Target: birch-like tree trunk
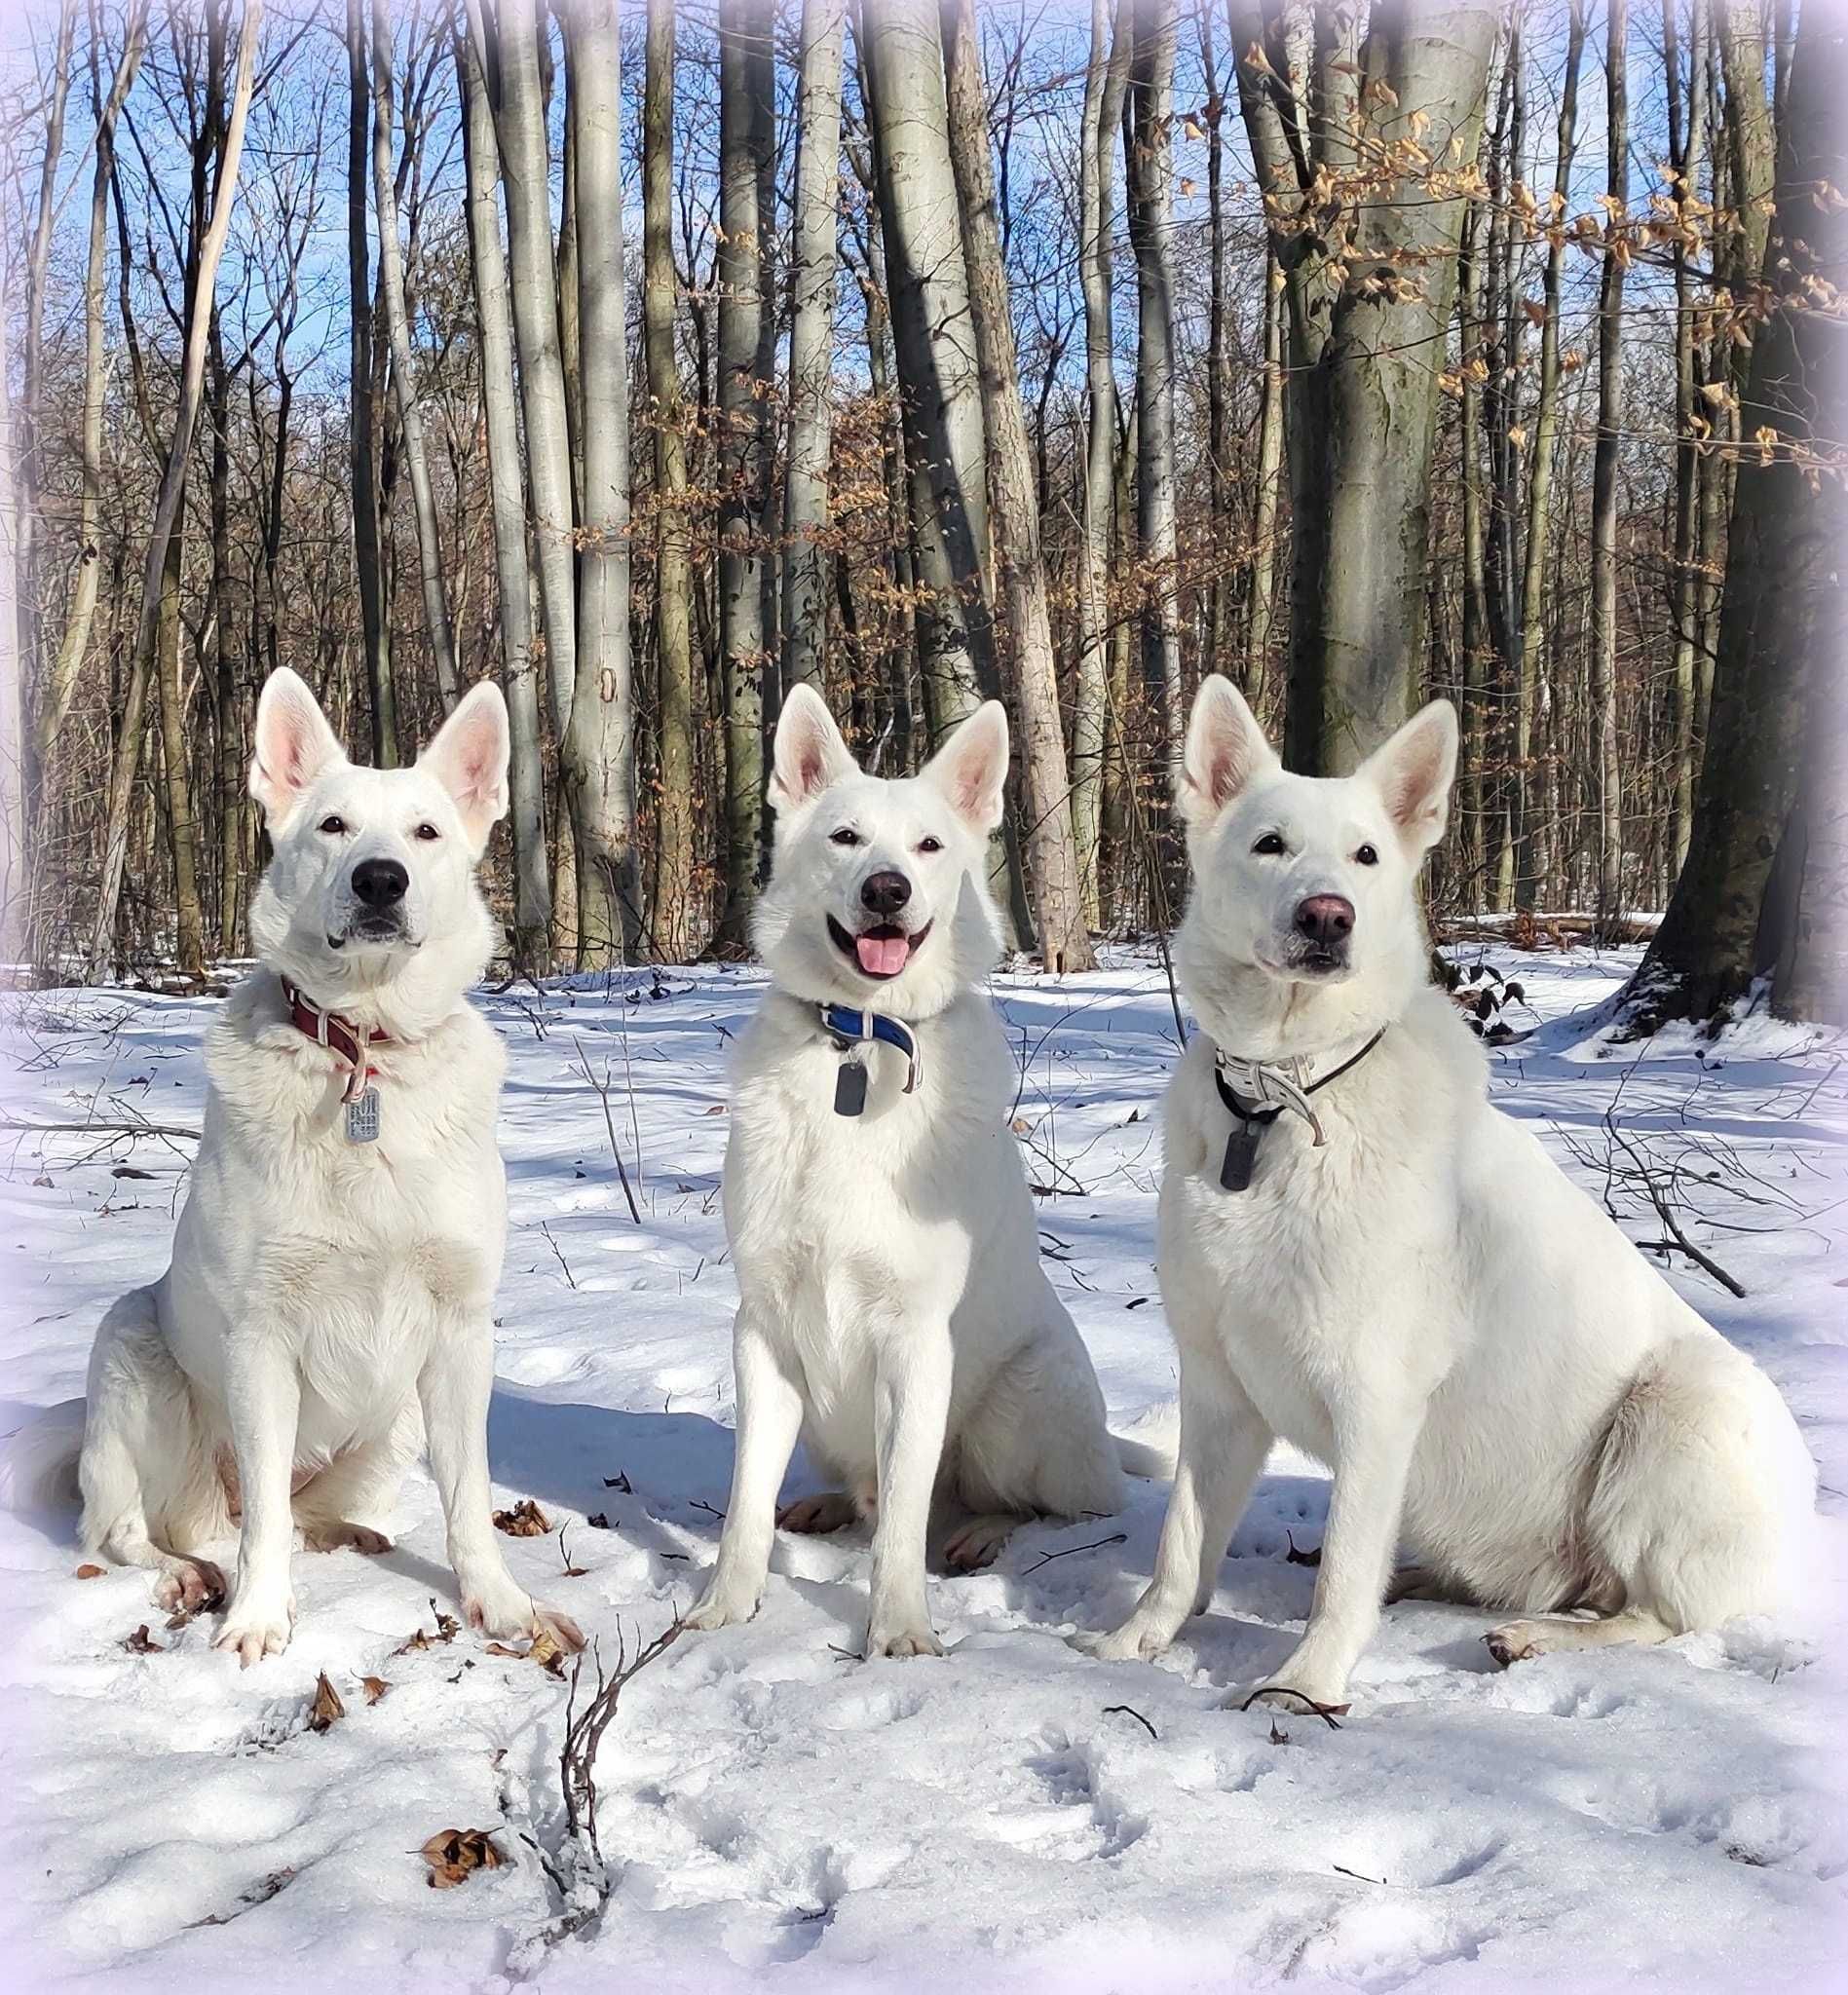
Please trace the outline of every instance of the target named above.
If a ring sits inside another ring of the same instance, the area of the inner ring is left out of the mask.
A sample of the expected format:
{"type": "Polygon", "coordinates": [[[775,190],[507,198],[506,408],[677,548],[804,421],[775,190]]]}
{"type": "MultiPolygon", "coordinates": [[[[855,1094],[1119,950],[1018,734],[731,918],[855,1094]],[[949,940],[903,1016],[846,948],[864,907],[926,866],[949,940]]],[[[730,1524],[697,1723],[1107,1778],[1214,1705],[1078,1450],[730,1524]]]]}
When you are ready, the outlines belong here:
{"type": "Polygon", "coordinates": [[[643,137],[644,259],[643,337],[654,435],[658,546],[656,615],[658,684],[658,785],[656,871],[652,928],[657,957],[684,961],[699,947],[693,886],[696,847],[694,799],[692,593],[684,410],[674,334],[678,282],[673,256],[673,92],[676,38],[673,0],[648,0],[643,137]]]}
{"type": "Polygon", "coordinates": [[[446,708],[454,705],[460,695],[442,564],[441,547],[415,373],[394,176],[394,54],[392,25],[387,0],[371,0],[371,47],[373,91],[372,152],[374,202],[380,247],[380,280],[405,463],[412,488],[426,628],[439,690],[446,708]]]}
{"type": "Polygon", "coordinates": [[[562,757],[578,841],[579,967],[597,968],[635,959],[641,930],[634,849],[634,712],[629,614],[629,403],[623,255],[621,140],[621,54],[617,0],[574,0],[569,14],[570,117],[578,233],[579,324],[583,401],[582,445],[584,498],[575,691],[562,757]]]}
{"type": "Polygon", "coordinates": [[[1550,786],[1537,763],[1546,736],[1550,689],[1546,666],[1547,643],[1545,592],[1551,530],[1554,468],[1560,412],[1560,323],[1563,271],[1567,242],[1565,220],[1577,135],[1577,91],[1586,31],[1586,0],[1571,0],[1555,138],[1555,182],[1547,224],[1548,252],[1544,270],[1538,380],[1532,419],[1522,583],[1521,651],[1517,673],[1515,755],[1510,803],[1517,909],[1530,911],[1537,905],[1543,870],[1540,828],[1555,815],[1541,808],[1550,786]]]}
{"type": "Polygon", "coordinates": [[[376,467],[379,416],[375,387],[374,324],[367,198],[371,94],[367,66],[364,0],[347,0],[346,14],[349,94],[347,202],[350,432],[349,452],[356,573],[368,689],[372,763],[379,769],[397,765],[396,700],[386,621],[376,467]]]}
{"type": "Polygon", "coordinates": [[[1705,75],[1708,26],[1706,0],[1691,0],[1685,93],[1679,76],[1678,0],[1663,0],[1662,20],[1668,94],[1671,163],[1677,176],[1673,188],[1681,226],[1673,245],[1676,299],[1676,481],[1670,711],[1674,821],[1669,858],[1678,874],[1691,838],[1697,770],[1694,730],[1698,698],[1697,648],[1700,619],[1700,502],[1701,451],[1693,422],[1698,385],[1695,323],[1696,291],[1688,240],[1698,215],[1705,144],[1705,75]]]}
{"type": "Polygon", "coordinates": [[[1243,682],[1245,695],[1254,711],[1260,711],[1268,695],[1269,658],[1273,626],[1279,506],[1281,496],[1285,396],[1284,335],[1284,278],[1273,251],[1266,251],[1264,308],[1264,373],[1260,415],[1257,478],[1252,516],[1254,547],[1243,682]]]}
{"type": "Polygon", "coordinates": [[[1627,210],[1628,176],[1627,0],[1609,0],[1606,16],[1606,194],[1610,201],[1599,306],[1599,410],[1593,472],[1590,692],[1598,804],[1598,922],[1606,932],[1621,915],[1623,894],[1623,773],[1618,734],[1618,562],[1617,534],[1622,419],[1623,302],[1631,244],[1621,229],[1627,210]]]}
{"type": "Polygon", "coordinates": [[[773,664],[770,579],[773,571],[770,504],[775,438],[772,420],[775,334],[771,259],[774,222],[775,108],[773,8],[768,0],[720,0],[718,19],[720,77],[720,239],[717,254],[719,631],[724,750],[723,901],[715,939],[724,950],[740,954],[746,949],[759,871],[764,822],[764,684],[773,664]]]}
{"type": "Polygon", "coordinates": [[[1019,733],[1014,754],[1022,775],[1027,818],[1023,844],[1043,965],[1055,973],[1087,969],[1094,961],[1084,916],[1072,824],[1070,789],[1039,532],[1034,463],[1025,421],[993,172],[991,142],[973,0],[942,0],[948,124],[970,290],[994,513],[995,566],[1013,650],[1019,733]]]}
{"type": "Polygon", "coordinates": [[[471,28],[457,34],[455,51],[462,102],[467,207],[473,291],[477,315],[498,593],[498,624],[510,736],[509,785],[514,872],[514,961],[528,975],[544,975],[551,968],[549,879],[545,826],[543,748],[537,663],[534,659],[525,506],[510,301],[497,197],[498,144],[481,48],[471,28]]]}
{"type": "Polygon", "coordinates": [[[131,805],[140,746],[141,717],[160,621],[169,553],[183,496],[185,473],[201,400],[207,332],[216,276],[230,223],[251,91],[255,47],[263,13],[262,0],[245,0],[235,77],[208,221],[200,240],[194,279],[188,290],[178,405],[148,541],[143,573],[143,593],[132,656],[130,699],[109,789],[102,871],[90,951],[91,974],[101,976],[112,957],[116,912],[127,855],[131,805]]]}
{"type": "Polygon", "coordinates": [[[1092,0],[1090,43],[1079,142],[1080,238],[1078,247],[1086,331],[1087,417],[1078,590],[1078,661],[1073,712],[1073,817],[1085,919],[1092,927],[1103,925],[1102,854],[1106,747],[1109,731],[1110,572],[1117,422],[1113,304],[1114,214],[1113,170],[1132,39],[1122,22],[1112,35],[1113,0],[1092,0]]]}
{"type": "Polygon", "coordinates": [[[790,407],[785,486],[780,663],[782,685],[820,684],[827,632],[825,538],[830,514],[831,396],[839,215],[843,57],[846,0],[804,0],[801,28],[789,375],[790,407]]]}
{"type": "Polygon", "coordinates": [[[93,624],[100,576],[100,526],[106,354],[104,344],[107,217],[117,122],[142,57],[146,13],[145,0],[136,0],[126,20],[124,45],[106,97],[96,104],[88,251],[84,291],[85,354],[77,560],[57,651],[38,685],[26,743],[24,805],[28,840],[39,809],[41,781],[68,717],[93,624]]]}
{"type": "MultiPolygon", "coordinates": [[[[982,699],[1001,694],[984,563],[991,545],[987,499],[987,445],[967,277],[950,146],[938,0],[864,0],[861,40],[908,464],[911,471],[922,686],[933,742],[982,699]]],[[[1006,910],[1012,946],[1024,946],[1033,922],[1012,811],[1006,821],[1006,910]]]]}
{"type": "MultiPolygon", "coordinates": [[[[1131,10],[1133,32],[1125,125],[1130,237],[1138,275],[1138,387],[1140,436],[1137,480],[1138,571],[1144,605],[1141,620],[1142,696],[1151,731],[1145,740],[1160,743],[1170,772],[1178,770],[1185,725],[1180,626],[1175,446],[1176,350],[1173,256],[1173,84],[1177,40],[1177,0],[1122,0],[1131,10]]],[[[1165,810],[1165,787],[1155,809],[1165,810]]]]}

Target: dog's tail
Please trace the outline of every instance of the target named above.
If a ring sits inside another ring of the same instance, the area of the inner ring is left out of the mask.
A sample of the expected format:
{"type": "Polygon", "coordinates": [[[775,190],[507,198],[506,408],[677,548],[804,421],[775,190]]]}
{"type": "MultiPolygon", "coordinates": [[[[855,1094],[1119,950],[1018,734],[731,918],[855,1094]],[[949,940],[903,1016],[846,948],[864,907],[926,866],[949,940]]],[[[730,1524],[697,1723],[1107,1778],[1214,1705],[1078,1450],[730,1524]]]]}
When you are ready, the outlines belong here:
{"type": "Polygon", "coordinates": [[[1128,1475],[1152,1480],[1172,1480],[1178,1453],[1179,1426],[1178,1407],[1171,1402],[1150,1407],[1131,1422],[1128,1433],[1112,1435],[1122,1470],[1128,1475]]]}
{"type": "Polygon", "coordinates": [[[75,1505],[79,1496],[77,1471],[84,1434],[85,1400],[73,1399],[45,1410],[0,1439],[0,1509],[15,1511],[75,1505]]]}

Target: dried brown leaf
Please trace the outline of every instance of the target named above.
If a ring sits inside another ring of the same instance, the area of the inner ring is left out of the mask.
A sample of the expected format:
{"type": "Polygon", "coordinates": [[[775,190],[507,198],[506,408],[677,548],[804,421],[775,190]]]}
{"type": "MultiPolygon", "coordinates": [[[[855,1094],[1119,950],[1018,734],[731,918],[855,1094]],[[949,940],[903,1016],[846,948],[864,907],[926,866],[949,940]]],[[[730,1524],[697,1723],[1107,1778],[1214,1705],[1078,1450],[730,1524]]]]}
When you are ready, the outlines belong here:
{"type": "Polygon", "coordinates": [[[527,1497],[511,1508],[494,1513],[493,1520],[496,1528],[509,1535],[526,1537],[547,1535],[552,1528],[547,1518],[533,1499],[527,1497]]]}
{"type": "Polygon", "coordinates": [[[81,1580],[93,1579],[103,1575],[104,1568],[96,1564],[87,1562],[78,1566],[75,1571],[75,1577],[81,1580]]]}
{"type": "Polygon", "coordinates": [[[392,1687],[388,1680],[375,1675],[366,1675],[359,1680],[368,1705],[374,1705],[387,1695],[392,1687]]]}
{"type": "Polygon", "coordinates": [[[346,1707],[323,1671],[319,1675],[316,1691],[308,1720],[308,1729],[322,1734],[346,1715],[346,1707]]]}
{"type": "Polygon", "coordinates": [[[133,1654],[151,1654],[164,1652],[164,1645],[152,1640],[146,1624],[140,1624],[122,1642],[123,1648],[133,1654]]]}
{"type": "Polygon", "coordinates": [[[419,1853],[432,1868],[427,1882],[432,1888],[448,1889],[464,1883],[474,1870],[500,1868],[508,1861],[486,1829],[451,1829],[440,1831],[429,1839],[419,1853]]]}

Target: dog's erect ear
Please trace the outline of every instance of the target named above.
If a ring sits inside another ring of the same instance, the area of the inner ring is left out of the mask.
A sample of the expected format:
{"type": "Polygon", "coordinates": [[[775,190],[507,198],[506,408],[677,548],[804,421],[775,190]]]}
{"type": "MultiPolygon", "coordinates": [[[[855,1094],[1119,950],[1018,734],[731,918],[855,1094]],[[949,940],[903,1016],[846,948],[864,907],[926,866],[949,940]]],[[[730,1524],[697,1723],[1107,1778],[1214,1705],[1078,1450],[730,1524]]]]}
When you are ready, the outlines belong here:
{"type": "Polygon", "coordinates": [[[418,758],[418,766],[435,777],[455,803],[471,848],[477,856],[484,849],[493,826],[509,809],[509,726],[506,704],[498,684],[483,679],[465,696],[418,758]]]}
{"type": "Polygon", "coordinates": [[[1458,725],[1454,707],[1446,699],[1436,699],[1401,727],[1356,772],[1370,777],[1378,788],[1389,814],[1407,845],[1421,854],[1444,836],[1458,752],[1458,725]]]}
{"type": "Polygon", "coordinates": [[[261,807],[268,829],[274,834],[283,830],[308,789],[329,768],[347,758],[308,685],[288,667],[279,667],[267,678],[259,697],[248,784],[249,793],[261,807]]]}
{"type": "Polygon", "coordinates": [[[847,775],[854,772],[857,767],[823,698],[810,685],[798,683],[785,696],[774,737],[773,777],[769,792],[773,808],[779,811],[796,809],[847,775]]]}
{"type": "Polygon", "coordinates": [[[1175,802],[1185,820],[1201,827],[1217,816],[1261,771],[1277,767],[1277,759],[1244,698],[1226,678],[1214,674],[1203,679],[1192,706],[1175,802]]]}
{"type": "Polygon", "coordinates": [[[999,700],[989,700],[956,728],[944,745],[920,772],[922,778],[941,790],[961,816],[984,837],[998,825],[1002,814],[1004,786],[1009,758],[1009,735],[1005,710],[999,700]]]}

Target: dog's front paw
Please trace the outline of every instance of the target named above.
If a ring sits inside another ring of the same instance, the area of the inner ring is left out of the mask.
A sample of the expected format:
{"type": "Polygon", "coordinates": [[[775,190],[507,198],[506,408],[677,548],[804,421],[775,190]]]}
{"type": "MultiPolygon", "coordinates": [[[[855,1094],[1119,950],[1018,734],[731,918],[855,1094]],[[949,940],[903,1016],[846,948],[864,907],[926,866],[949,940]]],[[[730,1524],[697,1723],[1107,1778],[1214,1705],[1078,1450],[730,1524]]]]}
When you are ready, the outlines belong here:
{"type": "Polygon", "coordinates": [[[755,1596],[715,1581],[710,1584],[698,1602],[683,1618],[682,1627],[692,1631],[708,1632],[747,1622],[755,1615],[760,1601],[755,1596]]]}
{"type": "Polygon", "coordinates": [[[574,1620],[535,1601],[509,1577],[503,1580],[463,1591],[463,1609],[470,1627],[495,1639],[536,1638],[544,1633],[569,1653],[583,1648],[585,1639],[574,1620]]]}
{"type": "Polygon", "coordinates": [[[1555,1646],[1572,1646],[1569,1640],[1560,1639],[1558,1622],[1550,1628],[1545,1621],[1514,1621],[1492,1630],[1482,1637],[1495,1663],[1500,1667],[1507,1668],[1518,1662],[1532,1660],[1549,1652],[1555,1646]]]}
{"type": "Polygon", "coordinates": [[[877,1626],[869,1629],[864,1654],[867,1659],[882,1657],[904,1658],[923,1656],[944,1657],[945,1650],[927,1623],[922,1622],[915,1625],[890,1627],[877,1626]]]}
{"type": "Polygon", "coordinates": [[[1075,1635],[1071,1639],[1072,1646],[1097,1659],[1107,1661],[1135,1660],[1153,1660],[1168,1648],[1171,1639],[1157,1627],[1134,1613],[1115,1630],[1075,1635]]]}
{"type": "Polygon", "coordinates": [[[288,1645],[295,1617],[295,1603],[291,1595],[263,1593],[242,1594],[232,1600],[223,1626],[212,1646],[238,1654],[242,1668],[247,1668],[268,1656],[281,1654],[288,1645]]]}

